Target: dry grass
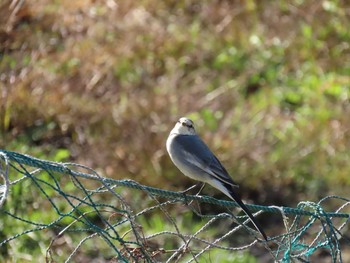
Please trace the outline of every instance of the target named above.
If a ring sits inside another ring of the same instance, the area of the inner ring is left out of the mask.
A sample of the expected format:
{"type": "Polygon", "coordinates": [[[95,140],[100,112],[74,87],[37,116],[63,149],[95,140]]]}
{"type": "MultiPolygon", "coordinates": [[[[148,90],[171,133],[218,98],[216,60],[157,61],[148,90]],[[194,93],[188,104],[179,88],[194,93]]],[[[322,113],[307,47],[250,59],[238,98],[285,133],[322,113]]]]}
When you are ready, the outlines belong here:
{"type": "Polygon", "coordinates": [[[1,131],[5,139],[0,146],[14,150],[20,149],[20,144],[8,145],[4,142],[25,136],[25,144],[43,146],[47,149],[68,148],[74,160],[102,170],[104,174],[117,178],[131,178],[150,185],[167,188],[177,184],[170,178],[178,173],[167,157],[164,145],[169,130],[178,116],[189,115],[197,122],[199,132],[219,155],[237,181],[245,186],[247,197],[268,203],[274,200],[283,204],[297,200],[324,195],[324,191],[335,192],[327,185],[336,178],[336,187],[340,191],[349,184],[350,161],[349,146],[349,84],[350,61],[348,40],[349,5],[341,1],[275,1],[207,1],[199,3],[195,1],[140,2],[120,1],[53,1],[42,0],[22,2],[3,1],[0,8],[1,20],[1,131]]]}

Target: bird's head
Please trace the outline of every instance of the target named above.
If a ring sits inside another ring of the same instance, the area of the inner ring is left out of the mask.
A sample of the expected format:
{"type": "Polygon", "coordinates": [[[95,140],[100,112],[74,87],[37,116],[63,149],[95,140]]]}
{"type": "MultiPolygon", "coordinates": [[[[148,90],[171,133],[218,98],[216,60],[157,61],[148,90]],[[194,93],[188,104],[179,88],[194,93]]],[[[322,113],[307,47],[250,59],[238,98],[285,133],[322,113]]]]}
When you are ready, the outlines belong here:
{"type": "Polygon", "coordinates": [[[175,125],[175,126],[171,132],[171,134],[191,135],[195,135],[196,134],[193,121],[187,118],[183,117],[179,119],[175,125]]]}

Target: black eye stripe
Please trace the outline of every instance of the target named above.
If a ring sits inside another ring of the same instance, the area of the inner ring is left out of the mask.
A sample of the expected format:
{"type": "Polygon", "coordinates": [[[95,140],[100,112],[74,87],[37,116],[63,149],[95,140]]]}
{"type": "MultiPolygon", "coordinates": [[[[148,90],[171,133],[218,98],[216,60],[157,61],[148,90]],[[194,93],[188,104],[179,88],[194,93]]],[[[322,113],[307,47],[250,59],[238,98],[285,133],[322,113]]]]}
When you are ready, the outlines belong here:
{"type": "Polygon", "coordinates": [[[188,124],[184,122],[180,123],[183,125],[181,126],[187,126],[185,127],[193,128],[193,125],[192,124],[188,124]]]}

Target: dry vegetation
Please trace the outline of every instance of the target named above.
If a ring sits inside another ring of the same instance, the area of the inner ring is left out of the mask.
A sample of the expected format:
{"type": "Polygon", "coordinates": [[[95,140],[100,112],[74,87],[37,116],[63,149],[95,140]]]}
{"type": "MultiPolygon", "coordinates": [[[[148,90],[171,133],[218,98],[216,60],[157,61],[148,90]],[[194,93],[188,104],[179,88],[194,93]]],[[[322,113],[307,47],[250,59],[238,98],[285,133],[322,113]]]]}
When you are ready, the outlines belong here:
{"type": "MultiPolygon", "coordinates": [[[[180,190],[193,183],[184,178],[181,183],[173,179],[178,173],[166,155],[165,140],[176,119],[184,115],[194,118],[199,132],[220,157],[237,182],[242,185],[242,195],[256,203],[295,206],[299,200],[315,200],[328,194],[347,195],[350,183],[350,103],[350,30],[350,4],[346,1],[252,1],[169,1],[59,0],[14,1],[4,0],[0,4],[0,116],[1,148],[32,154],[47,159],[54,158],[57,149],[68,149],[70,160],[87,165],[110,177],[135,179],[141,183],[162,188],[180,190]]],[[[208,187],[205,193],[218,194],[208,187]]]]}
{"type": "Polygon", "coordinates": [[[118,178],[132,178],[147,184],[163,187],[171,182],[171,175],[177,173],[165,153],[164,144],[168,131],[179,116],[188,115],[196,121],[200,132],[220,156],[235,178],[264,196],[259,201],[269,199],[264,189],[271,188],[286,197],[297,188],[300,194],[312,186],[313,194],[329,190],[326,183],[336,178],[340,185],[349,185],[349,78],[350,68],[349,43],[350,35],[346,25],[349,21],[349,7],[337,1],[282,1],[272,3],[268,1],[214,1],[202,3],[179,1],[156,4],[152,1],[133,2],[127,1],[44,1],[3,1],[1,8],[1,132],[4,139],[0,146],[20,152],[22,145],[35,145],[51,152],[58,148],[67,148],[74,160],[102,170],[105,174],[118,178]]]}

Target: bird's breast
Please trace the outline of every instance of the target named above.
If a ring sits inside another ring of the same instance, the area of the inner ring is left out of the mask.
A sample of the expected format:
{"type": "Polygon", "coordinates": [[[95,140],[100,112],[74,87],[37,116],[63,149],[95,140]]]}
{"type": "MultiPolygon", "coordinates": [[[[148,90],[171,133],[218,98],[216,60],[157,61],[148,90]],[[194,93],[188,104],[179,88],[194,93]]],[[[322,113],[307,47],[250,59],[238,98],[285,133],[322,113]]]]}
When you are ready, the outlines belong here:
{"type": "Polygon", "coordinates": [[[209,175],[206,173],[199,167],[190,162],[187,158],[183,149],[177,144],[176,140],[174,140],[175,136],[170,135],[168,139],[166,144],[167,148],[167,150],[171,159],[177,168],[185,175],[191,178],[192,179],[200,181],[205,182],[209,179],[209,175]]]}

